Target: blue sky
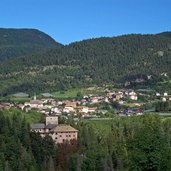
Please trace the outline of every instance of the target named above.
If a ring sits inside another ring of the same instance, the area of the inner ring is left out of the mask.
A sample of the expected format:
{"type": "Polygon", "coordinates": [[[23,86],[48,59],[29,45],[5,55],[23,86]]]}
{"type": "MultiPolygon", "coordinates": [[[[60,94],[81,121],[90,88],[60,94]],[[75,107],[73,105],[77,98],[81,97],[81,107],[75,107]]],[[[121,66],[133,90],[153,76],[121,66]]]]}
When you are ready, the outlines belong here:
{"type": "Polygon", "coordinates": [[[165,31],[171,31],[171,0],[1,0],[0,7],[1,5],[0,16],[0,27],[5,28],[35,28],[45,32],[51,36],[57,41],[64,44],[67,44],[72,42],[90,38],[105,36],[115,36],[123,34],[136,33],[157,33],[165,31]]]}

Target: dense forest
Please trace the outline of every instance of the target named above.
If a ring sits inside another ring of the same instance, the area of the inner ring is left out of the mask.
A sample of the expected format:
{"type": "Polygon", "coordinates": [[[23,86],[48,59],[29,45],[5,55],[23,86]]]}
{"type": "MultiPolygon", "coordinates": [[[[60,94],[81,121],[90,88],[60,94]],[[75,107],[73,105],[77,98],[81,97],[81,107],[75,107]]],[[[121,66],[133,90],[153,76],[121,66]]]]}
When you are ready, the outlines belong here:
{"type": "Polygon", "coordinates": [[[81,121],[76,124],[71,120],[67,122],[79,130],[79,137],[77,143],[76,141],[66,142],[62,144],[55,145],[50,137],[41,138],[41,136],[37,133],[29,133],[29,126],[26,119],[16,113],[9,118],[6,114],[7,111],[0,111],[0,170],[3,171],[129,171],[127,170],[136,171],[171,171],[171,123],[169,119],[162,119],[156,114],[147,114],[137,117],[115,117],[111,120],[107,121],[81,121]]]}
{"type": "Polygon", "coordinates": [[[31,54],[43,51],[44,49],[53,48],[57,48],[62,46],[62,45],[58,43],[48,35],[38,30],[34,29],[6,29],[0,28],[0,61],[6,60],[8,59],[31,54]]]}
{"type": "Polygon", "coordinates": [[[31,92],[53,91],[60,90],[64,90],[70,88],[75,88],[96,85],[113,84],[129,86],[144,85],[152,85],[160,82],[169,80],[171,76],[171,39],[170,32],[166,32],[154,35],[148,35],[134,34],[108,38],[106,37],[91,39],[73,43],[59,48],[55,48],[34,54],[28,55],[5,61],[0,63],[0,94],[3,95],[9,94],[20,91],[31,92]]]}

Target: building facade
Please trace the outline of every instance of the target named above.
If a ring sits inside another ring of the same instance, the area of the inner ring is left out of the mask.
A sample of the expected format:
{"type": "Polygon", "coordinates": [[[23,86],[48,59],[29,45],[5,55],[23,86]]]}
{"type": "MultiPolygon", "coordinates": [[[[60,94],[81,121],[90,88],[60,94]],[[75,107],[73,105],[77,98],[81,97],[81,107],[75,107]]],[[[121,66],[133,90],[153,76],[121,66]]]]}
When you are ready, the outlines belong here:
{"type": "Polygon", "coordinates": [[[46,118],[46,124],[42,123],[31,124],[30,126],[30,130],[31,132],[35,132],[40,133],[41,136],[44,137],[47,135],[51,136],[54,141],[56,144],[61,143],[75,139],[76,141],[78,137],[78,130],[77,130],[69,125],[58,124],[58,117],[56,116],[49,116],[47,117],[46,118]]]}

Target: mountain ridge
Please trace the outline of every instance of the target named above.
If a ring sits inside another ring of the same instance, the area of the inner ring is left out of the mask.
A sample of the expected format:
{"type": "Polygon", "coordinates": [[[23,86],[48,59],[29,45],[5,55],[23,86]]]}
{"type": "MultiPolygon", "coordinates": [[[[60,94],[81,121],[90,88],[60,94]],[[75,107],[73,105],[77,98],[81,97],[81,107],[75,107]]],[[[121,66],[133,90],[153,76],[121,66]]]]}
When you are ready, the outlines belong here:
{"type": "Polygon", "coordinates": [[[27,55],[39,52],[43,50],[43,49],[52,48],[57,48],[63,46],[62,44],[56,42],[55,40],[45,33],[36,29],[25,29],[5,28],[0,28],[0,59],[1,61],[4,60],[17,57],[20,56],[27,55]]]}
{"type": "Polygon", "coordinates": [[[123,85],[127,82],[131,82],[131,84],[142,84],[146,85],[171,78],[171,38],[164,33],[159,34],[136,34],[124,35],[110,38],[106,37],[89,39],[78,42],[72,43],[68,45],[43,51],[43,53],[29,55],[6,61],[0,64],[0,79],[2,80],[0,84],[1,90],[1,94],[6,94],[19,91],[34,92],[62,90],[70,88],[83,87],[94,85],[111,84],[122,83],[123,85]]]}

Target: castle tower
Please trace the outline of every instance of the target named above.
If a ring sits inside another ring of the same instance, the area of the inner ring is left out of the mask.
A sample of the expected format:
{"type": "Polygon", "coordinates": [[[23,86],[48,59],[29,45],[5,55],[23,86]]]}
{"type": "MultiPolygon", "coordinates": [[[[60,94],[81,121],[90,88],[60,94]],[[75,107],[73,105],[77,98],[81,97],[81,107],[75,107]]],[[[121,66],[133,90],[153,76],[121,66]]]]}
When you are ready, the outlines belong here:
{"type": "Polygon", "coordinates": [[[46,125],[51,124],[59,125],[58,124],[58,117],[56,116],[47,116],[46,119],[46,125]]]}

